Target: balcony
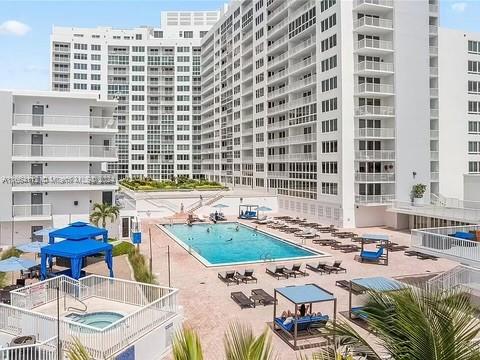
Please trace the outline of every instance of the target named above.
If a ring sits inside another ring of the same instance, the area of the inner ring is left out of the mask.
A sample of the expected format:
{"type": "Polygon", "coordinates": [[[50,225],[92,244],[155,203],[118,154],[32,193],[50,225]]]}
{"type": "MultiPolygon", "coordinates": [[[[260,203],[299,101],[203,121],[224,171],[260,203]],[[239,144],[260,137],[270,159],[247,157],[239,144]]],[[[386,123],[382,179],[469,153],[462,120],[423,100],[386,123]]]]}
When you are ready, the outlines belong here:
{"type": "Polygon", "coordinates": [[[393,173],[365,173],[357,172],[355,175],[355,181],[360,182],[394,182],[395,180],[395,174],[393,173]]]}
{"type": "Polygon", "coordinates": [[[289,172],[287,171],[268,171],[267,174],[268,178],[289,178],[289,172]]]}
{"type": "Polygon", "coordinates": [[[296,63],[289,67],[289,73],[292,74],[298,71],[299,70],[306,70],[309,66],[318,64],[316,62],[316,57],[314,56],[312,56],[300,62],[296,63]]]}
{"type": "Polygon", "coordinates": [[[432,56],[438,56],[438,47],[436,46],[429,46],[429,54],[432,56]]]}
{"type": "Polygon", "coordinates": [[[430,88],[430,97],[438,97],[439,95],[439,89],[437,88],[430,88]]]}
{"type": "Polygon", "coordinates": [[[393,42],[391,41],[380,40],[368,39],[362,39],[354,44],[354,50],[358,53],[364,55],[382,55],[393,52],[393,42]]]}
{"type": "Polygon", "coordinates": [[[315,153],[293,153],[289,154],[289,160],[292,161],[316,161],[317,159],[317,154],[315,153]]]}
{"type": "Polygon", "coordinates": [[[437,151],[430,151],[430,159],[434,161],[438,161],[439,159],[439,152],[437,151]]]}
{"type": "Polygon", "coordinates": [[[438,75],[438,67],[430,67],[430,76],[433,77],[437,77],[438,75]]]}
{"type": "Polygon", "coordinates": [[[117,182],[117,175],[106,173],[104,174],[53,174],[33,175],[27,174],[23,175],[19,174],[15,175],[11,178],[12,192],[29,191],[38,191],[38,188],[48,188],[48,191],[63,190],[67,191],[76,190],[114,190],[118,187],[117,182]]]}
{"type": "Polygon", "coordinates": [[[288,51],[291,56],[299,53],[306,49],[310,48],[312,46],[316,45],[316,36],[311,36],[311,37],[297,45],[288,51]]]}
{"type": "Polygon", "coordinates": [[[394,66],[393,63],[380,62],[374,61],[363,61],[356,64],[356,73],[363,75],[372,75],[377,76],[382,74],[389,75],[393,74],[394,70],[394,66]]]}
{"type": "Polygon", "coordinates": [[[394,94],[394,89],[393,85],[387,84],[362,83],[356,86],[355,91],[356,95],[367,96],[369,96],[374,95],[378,97],[381,96],[390,96],[394,94]]]}
{"type": "MultiPolygon", "coordinates": [[[[311,0],[291,13],[289,15],[289,19],[295,20],[293,19],[295,19],[304,13],[312,7],[315,6],[315,0],[311,0]]],[[[295,3],[296,2],[291,2],[290,6],[291,5],[295,3]]]]}
{"type": "Polygon", "coordinates": [[[45,204],[33,205],[29,204],[27,205],[12,205],[12,215],[15,221],[19,221],[42,220],[46,220],[51,219],[52,213],[51,208],[51,204],[45,204]]]}
{"type": "Polygon", "coordinates": [[[364,106],[359,106],[355,107],[355,115],[358,116],[394,116],[395,114],[394,107],[390,106],[382,106],[366,105],[362,105],[364,106]]]}
{"type": "Polygon", "coordinates": [[[439,11],[439,8],[437,4],[429,4],[429,12],[431,13],[435,13],[436,15],[439,11]]]}
{"type": "Polygon", "coordinates": [[[353,4],[353,9],[356,11],[367,12],[371,11],[375,12],[382,11],[382,12],[391,10],[393,7],[393,0],[355,0],[353,4]]]}
{"type": "Polygon", "coordinates": [[[268,46],[267,47],[267,52],[271,52],[277,49],[281,46],[287,43],[288,37],[288,35],[285,35],[276,40],[268,46]]]}
{"type": "Polygon", "coordinates": [[[100,132],[104,130],[108,132],[117,132],[117,121],[112,117],[90,116],[51,115],[15,114],[13,118],[13,130],[51,130],[74,131],[78,131],[82,129],[93,132],[100,132]]]}
{"type": "Polygon", "coordinates": [[[430,130],[430,138],[433,139],[438,139],[439,137],[439,130],[430,130]]]}
{"type": "Polygon", "coordinates": [[[439,116],[439,109],[430,109],[430,114],[431,118],[438,118],[439,116]]]}
{"type": "Polygon", "coordinates": [[[267,23],[271,22],[271,20],[275,19],[278,15],[283,13],[288,7],[288,1],[286,1],[272,11],[268,12],[267,17],[267,23]]]}
{"type": "Polygon", "coordinates": [[[117,161],[117,152],[116,147],[112,146],[92,145],[77,145],[73,144],[65,145],[44,145],[22,144],[13,144],[12,157],[12,161],[54,160],[61,161],[117,161]]]}
{"type": "Polygon", "coordinates": [[[439,172],[431,172],[431,181],[436,182],[440,181],[439,180],[439,172]]]}
{"type": "Polygon", "coordinates": [[[303,135],[286,136],[288,137],[278,138],[268,139],[267,142],[268,146],[285,145],[301,144],[305,143],[314,142],[316,141],[316,134],[301,134],[303,135]]]}
{"type": "Polygon", "coordinates": [[[439,35],[438,34],[438,26],[434,25],[429,25],[429,34],[433,36],[439,35]]]}
{"type": "Polygon", "coordinates": [[[391,194],[377,195],[362,195],[356,194],[355,197],[355,203],[357,204],[368,205],[386,205],[390,203],[394,200],[395,195],[391,194]]]}
{"type": "Polygon", "coordinates": [[[364,34],[378,34],[391,32],[393,29],[393,21],[389,19],[377,18],[366,16],[354,21],[353,26],[354,31],[358,31],[364,34]]]}
{"type": "Polygon", "coordinates": [[[355,151],[355,160],[387,160],[391,161],[395,160],[395,151],[393,150],[359,150],[355,151]]]}
{"type": "Polygon", "coordinates": [[[358,138],[382,138],[387,139],[396,137],[395,136],[395,129],[393,128],[360,128],[355,130],[355,137],[358,138]]]}
{"type": "Polygon", "coordinates": [[[316,75],[313,75],[306,78],[295,81],[292,82],[289,88],[290,92],[291,91],[311,85],[315,85],[316,83],[316,75]]]}
{"type": "Polygon", "coordinates": [[[267,37],[270,37],[274,35],[277,31],[281,29],[290,22],[288,18],[285,18],[285,19],[276,24],[273,28],[272,28],[267,31],[267,37]]]}

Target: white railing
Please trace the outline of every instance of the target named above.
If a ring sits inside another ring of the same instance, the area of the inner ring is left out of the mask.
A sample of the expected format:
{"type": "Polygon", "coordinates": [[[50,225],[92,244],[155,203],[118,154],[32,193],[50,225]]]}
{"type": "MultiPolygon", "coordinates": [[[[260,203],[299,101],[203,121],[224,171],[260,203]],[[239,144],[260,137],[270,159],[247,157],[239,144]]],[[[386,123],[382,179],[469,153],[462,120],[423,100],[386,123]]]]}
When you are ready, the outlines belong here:
{"type": "Polygon", "coordinates": [[[313,36],[311,37],[297,45],[293,48],[289,50],[289,54],[291,55],[295,55],[298,52],[302,50],[315,44],[316,44],[316,36],[313,36]]]}
{"type": "Polygon", "coordinates": [[[52,216],[52,208],[51,204],[40,204],[38,205],[12,205],[12,216],[21,218],[23,217],[52,216]]]}
{"type": "Polygon", "coordinates": [[[354,4],[354,8],[363,5],[369,5],[378,6],[389,7],[393,7],[393,0],[355,0],[354,4]]]}
{"type": "Polygon", "coordinates": [[[459,265],[455,267],[428,280],[427,284],[429,288],[442,291],[446,291],[460,287],[466,288],[467,291],[473,287],[478,288],[480,285],[480,269],[467,266],[463,265],[459,265]]]}
{"type": "Polygon", "coordinates": [[[386,84],[362,83],[357,85],[356,90],[357,93],[368,93],[366,92],[376,93],[393,94],[394,91],[393,86],[394,85],[386,84]]]}
{"type": "Polygon", "coordinates": [[[271,98],[276,97],[276,96],[285,94],[287,92],[288,86],[284,86],[284,87],[278,89],[271,92],[267,93],[267,98],[271,98]]]}
{"type": "Polygon", "coordinates": [[[354,20],[353,27],[354,29],[358,29],[359,27],[366,26],[381,27],[379,28],[393,29],[393,21],[389,19],[375,18],[367,16],[363,16],[363,17],[355,21],[354,20]]]}
{"type": "Polygon", "coordinates": [[[315,161],[317,158],[317,154],[315,153],[290,153],[289,156],[289,160],[292,161],[315,161]]]}
{"type": "Polygon", "coordinates": [[[290,176],[288,171],[271,171],[266,173],[268,177],[277,178],[289,178],[290,176]]]}
{"type": "Polygon", "coordinates": [[[369,71],[388,72],[392,72],[394,71],[394,67],[393,63],[384,62],[372,61],[363,61],[356,64],[356,72],[369,71]]]}
{"type": "Polygon", "coordinates": [[[430,116],[433,117],[439,117],[439,110],[437,109],[430,109],[430,116]]]}
{"type": "Polygon", "coordinates": [[[439,172],[431,172],[431,180],[434,181],[438,181],[439,179],[439,172]]]}
{"type": "Polygon", "coordinates": [[[430,88],[430,96],[433,97],[438,97],[439,95],[439,89],[437,88],[430,88]]]}
{"type": "Polygon", "coordinates": [[[268,13],[267,17],[267,21],[269,21],[271,20],[288,6],[288,2],[286,1],[276,8],[270,12],[268,13]]]}
{"type": "Polygon", "coordinates": [[[8,183],[12,184],[12,187],[39,186],[48,186],[52,187],[63,186],[68,187],[72,186],[95,185],[117,185],[117,174],[54,174],[32,175],[26,174],[24,175],[15,175],[8,179],[8,183]]]}
{"type": "Polygon", "coordinates": [[[292,82],[289,88],[290,91],[294,90],[316,83],[316,75],[313,75],[306,78],[295,81],[292,82]]]}
{"type": "Polygon", "coordinates": [[[387,204],[394,200],[395,195],[391,194],[381,195],[362,195],[356,194],[355,197],[355,202],[358,204],[387,204]]]}
{"type": "Polygon", "coordinates": [[[27,157],[61,157],[70,158],[87,157],[110,158],[117,158],[117,153],[115,146],[90,145],[77,145],[73,144],[67,145],[47,145],[25,144],[13,144],[13,149],[12,156],[27,157]]]}
{"type": "MultiPolygon", "coordinates": [[[[145,334],[168,321],[178,314],[177,299],[177,290],[169,288],[95,275],[91,275],[77,281],[67,277],[62,276],[37,283],[12,292],[12,302],[17,306],[22,306],[34,308],[57,300],[57,287],[60,287],[60,294],[63,299],[66,293],[79,300],[85,300],[89,298],[100,298],[122,303],[138,306],[138,310],[131,313],[102,329],[97,328],[63,318],[60,321],[60,334],[64,348],[72,338],[78,338],[92,356],[97,359],[109,358],[145,334]]],[[[49,325],[53,322],[53,331],[56,331],[56,318],[22,309],[12,308],[14,309],[32,314],[32,322],[49,325]]],[[[24,321],[17,321],[16,327],[20,329],[24,321]]],[[[3,314],[0,310],[0,322],[3,314]]],[[[49,333],[45,331],[45,334],[54,335],[49,333]]]]}
{"type": "Polygon", "coordinates": [[[303,134],[301,135],[296,135],[279,138],[268,139],[267,141],[268,145],[278,145],[293,144],[311,142],[316,141],[316,134],[303,134]]]}
{"type": "Polygon", "coordinates": [[[432,34],[438,34],[438,26],[434,25],[429,25],[429,33],[432,34]]]}
{"type": "Polygon", "coordinates": [[[19,359],[26,360],[57,360],[57,341],[56,337],[49,340],[29,345],[2,347],[0,350],[0,359],[11,360],[19,359]]]}
{"type": "MultiPolygon", "coordinates": [[[[313,6],[315,6],[315,2],[314,0],[308,2],[293,12],[289,14],[288,18],[293,20],[297,17],[301,15],[311,8],[313,6]]],[[[293,4],[294,2],[290,3],[293,4]]]]}
{"type": "Polygon", "coordinates": [[[289,21],[289,20],[290,19],[286,18],[285,19],[276,24],[273,28],[269,29],[267,32],[267,36],[270,36],[276,32],[281,28],[286,25],[289,21]]]}
{"type": "Polygon", "coordinates": [[[364,106],[359,106],[355,107],[355,115],[375,115],[392,116],[395,114],[394,107],[390,106],[382,106],[366,105],[362,105],[364,106]]]}
{"type": "Polygon", "coordinates": [[[355,158],[361,160],[394,160],[395,158],[395,151],[393,150],[357,150],[359,151],[355,151],[355,158]]]}
{"type": "Polygon", "coordinates": [[[308,66],[312,64],[316,64],[316,57],[314,56],[312,56],[298,63],[296,63],[290,67],[289,68],[289,72],[292,73],[298,70],[303,69],[308,66]]]}
{"type": "Polygon", "coordinates": [[[439,9],[438,5],[434,4],[429,4],[429,11],[433,13],[437,13],[439,10],[439,9]]]}
{"type": "Polygon", "coordinates": [[[279,55],[274,57],[273,60],[269,61],[268,64],[270,67],[275,65],[280,62],[284,60],[289,56],[288,51],[285,51],[285,52],[279,55]]]}
{"type": "Polygon", "coordinates": [[[286,76],[288,76],[289,72],[288,68],[278,72],[267,78],[267,82],[269,82],[269,83],[277,80],[286,76]]]}
{"type": "Polygon", "coordinates": [[[356,181],[365,182],[390,182],[395,180],[395,174],[393,173],[356,173],[355,175],[355,179],[356,181]]]}
{"type": "Polygon", "coordinates": [[[434,76],[438,76],[438,67],[430,67],[430,75],[434,76]]]}
{"type": "Polygon", "coordinates": [[[478,223],[480,219],[480,209],[465,208],[457,207],[448,207],[444,205],[430,205],[414,206],[411,202],[394,200],[392,206],[396,209],[407,211],[410,213],[414,213],[422,216],[459,221],[470,223],[478,223]]]}
{"type": "Polygon", "coordinates": [[[439,152],[437,151],[430,151],[430,159],[433,160],[439,160],[439,152]]]}
{"type": "Polygon", "coordinates": [[[116,129],[117,125],[116,121],[113,117],[93,116],[56,115],[43,115],[21,114],[15,114],[13,118],[13,126],[33,126],[37,127],[48,126],[56,126],[60,125],[62,126],[83,127],[97,129],[116,129]]]}
{"type": "Polygon", "coordinates": [[[268,46],[267,47],[267,51],[271,51],[278,48],[280,46],[287,42],[288,38],[288,35],[284,35],[276,40],[268,46]]]}
{"type": "Polygon", "coordinates": [[[391,41],[382,40],[368,39],[363,39],[359,41],[354,43],[355,50],[364,49],[372,49],[385,50],[389,51],[393,50],[393,42],[391,41]]]}
{"type": "Polygon", "coordinates": [[[395,135],[395,129],[393,128],[360,128],[355,130],[355,136],[358,138],[393,138],[395,135]]]}
{"type": "Polygon", "coordinates": [[[430,55],[437,55],[438,53],[438,47],[436,46],[429,46],[429,51],[430,55]]]}
{"type": "Polygon", "coordinates": [[[471,230],[476,231],[480,229],[480,226],[464,226],[462,227],[451,227],[430,229],[412,230],[411,235],[411,247],[419,251],[433,255],[446,258],[466,264],[476,266],[480,265],[480,242],[462,239],[448,235],[453,234],[457,231],[467,231],[471,230]]]}

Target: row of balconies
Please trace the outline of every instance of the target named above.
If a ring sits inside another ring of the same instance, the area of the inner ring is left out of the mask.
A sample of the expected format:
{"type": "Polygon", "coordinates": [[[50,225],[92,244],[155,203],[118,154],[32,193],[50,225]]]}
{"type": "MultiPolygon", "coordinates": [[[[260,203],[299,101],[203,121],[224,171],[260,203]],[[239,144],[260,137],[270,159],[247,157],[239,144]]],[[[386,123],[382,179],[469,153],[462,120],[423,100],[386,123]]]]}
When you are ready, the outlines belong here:
{"type": "Polygon", "coordinates": [[[115,146],[91,145],[76,145],[72,144],[64,145],[53,145],[21,144],[12,144],[12,160],[17,161],[24,161],[50,159],[62,159],[62,161],[76,160],[85,161],[97,158],[103,161],[117,161],[117,150],[115,146]]]}
{"type": "Polygon", "coordinates": [[[394,93],[394,89],[393,85],[387,84],[364,83],[360,84],[358,84],[355,88],[355,93],[358,95],[366,96],[371,95],[393,95],[394,93]]]}
{"type": "Polygon", "coordinates": [[[45,128],[66,127],[67,130],[77,131],[79,127],[94,130],[109,130],[116,131],[117,127],[117,121],[113,117],[91,116],[59,115],[44,115],[22,114],[14,114],[13,119],[13,130],[24,130],[31,127],[36,129],[41,128],[45,128]]]}
{"type": "Polygon", "coordinates": [[[270,146],[290,145],[314,142],[316,141],[316,134],[303,134],[299,135],[296,135],[279,138],[268,139],[267,141],[267,145],[270,146]]]}

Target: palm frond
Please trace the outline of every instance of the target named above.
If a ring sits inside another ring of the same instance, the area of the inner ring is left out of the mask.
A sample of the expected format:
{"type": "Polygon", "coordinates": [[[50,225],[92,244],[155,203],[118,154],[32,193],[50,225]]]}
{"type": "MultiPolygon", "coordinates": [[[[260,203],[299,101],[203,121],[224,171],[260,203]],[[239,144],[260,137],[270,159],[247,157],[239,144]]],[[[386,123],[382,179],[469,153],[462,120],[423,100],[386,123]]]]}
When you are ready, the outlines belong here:
{"type": "Polygon", "coordinates": [[[74,338],[73,341],[66,351],[66,355],[67,359],[72,360],[89,360],[93,358],[90,355],[87,350],[78,338],[74,338]]]}
{"type": "Polygon", "coordinates": [[[175,334],[172,345],[173,360],[203,360],[203,355],[201,343],[199,338],[195,331],[185,326],[184,328],[175,334]]]}
{"type": "Polygon", "coordinates": [[[272,360],[276,358],[273,354],[273,350],[271,341],[271,337],[267,329],[258,337],[254,337],[251,327],[242,324],[238,322],[232,322],[229,326],[227,333],[225,335],[224,340],[225,354],[226,360],[272,360]]]}

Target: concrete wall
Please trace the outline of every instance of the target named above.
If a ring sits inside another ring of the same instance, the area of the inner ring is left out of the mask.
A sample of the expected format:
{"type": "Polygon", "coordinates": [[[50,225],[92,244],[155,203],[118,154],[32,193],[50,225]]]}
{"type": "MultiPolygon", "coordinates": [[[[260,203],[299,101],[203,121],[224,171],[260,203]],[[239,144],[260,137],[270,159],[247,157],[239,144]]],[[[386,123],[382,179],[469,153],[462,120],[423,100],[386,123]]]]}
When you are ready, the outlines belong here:
{"type": "Polygon", "coordinates": [[[396,200],[409,201],[412,184],[421,183],[429,186],[425,197],[429,198],[430,168],[430,145],[428,140],[430,136],[430,110],[429,75],[429,31],[428,27],[429,9],[427,1],[395,1],[394,16],[395,78],[396,144],[396,200]],[[417,172],[414,179],[413,172],[417,172]]]}

